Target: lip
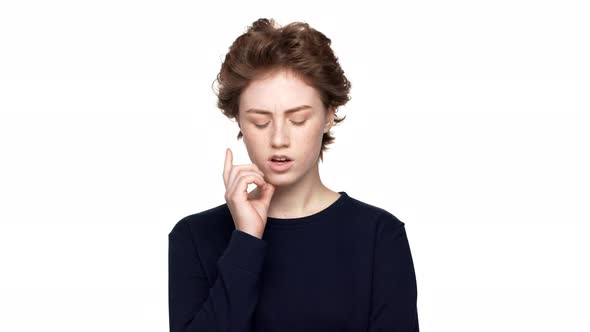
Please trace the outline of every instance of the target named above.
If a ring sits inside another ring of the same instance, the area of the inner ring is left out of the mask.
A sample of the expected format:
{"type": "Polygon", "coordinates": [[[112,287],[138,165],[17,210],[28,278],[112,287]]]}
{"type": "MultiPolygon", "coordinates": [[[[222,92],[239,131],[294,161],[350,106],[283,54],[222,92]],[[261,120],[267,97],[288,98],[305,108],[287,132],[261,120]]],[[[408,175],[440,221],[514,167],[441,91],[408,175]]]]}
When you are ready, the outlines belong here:
{"type": "Polygon", "coordinates": [[[293,164],[293,160],[291,160],[284,162],[275,162],[271,160],[269,160],[268,163],[272,171],[277,172],[284,172],[288,170],[292,165],[293,164]]]}
{"type": "Polygon", "coordinates": [[[283,158],[291,160],[293,159],[285,155],[281,155],[275,154],[276,155],[272,155],[269,159],[269,161],[273,159],[283,159],[283,158]]]}

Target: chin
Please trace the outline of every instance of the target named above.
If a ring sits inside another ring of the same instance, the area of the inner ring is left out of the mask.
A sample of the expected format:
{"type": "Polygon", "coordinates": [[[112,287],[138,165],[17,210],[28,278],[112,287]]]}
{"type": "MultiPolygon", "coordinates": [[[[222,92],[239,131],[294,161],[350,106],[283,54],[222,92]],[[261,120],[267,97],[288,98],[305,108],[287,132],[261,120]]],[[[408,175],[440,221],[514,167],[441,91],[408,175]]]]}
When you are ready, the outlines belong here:
{"type": "Polygon", "coordinates": [[[291,175],[290,177],[290,174],[282,174],[268,173],[271,174],[266,176],[268,182],[275,186],[275,187],[282,186],[290,185],[294,183],[294,182],[291,175]]]}

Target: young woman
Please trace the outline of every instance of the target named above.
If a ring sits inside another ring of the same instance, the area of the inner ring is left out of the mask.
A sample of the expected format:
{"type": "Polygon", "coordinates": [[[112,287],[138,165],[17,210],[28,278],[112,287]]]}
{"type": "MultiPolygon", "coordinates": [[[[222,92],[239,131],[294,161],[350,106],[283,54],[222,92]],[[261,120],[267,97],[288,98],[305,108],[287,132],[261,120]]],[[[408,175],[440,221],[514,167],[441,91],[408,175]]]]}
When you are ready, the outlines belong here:
{"type": "Polygon", "coordinates": [[[344,191],[336,192],[325,186],[320,179],[318,165],[328,145],[335,140],[329,131],[334,124],[344,120],[335,116],[337,108],[349,100],[350,85],[330,47],[330,39],[305,23],[295,22],[281,28],[276,27],[273,20],[259,19],[232,44],[218,75],[218,106],[227,117],[236,119],[252,164],[234,165],[231,150],[226,149],[223,179],[226,190],[224,204],[186,217],[179,221],[169,234],[169,314],[171,332],[208,331],[418,331],[417,286],[411,253],[403,222],[386,210],[355,199],[344,191]],[[257,187],[249,193],[246,188],[253,183],[257,187]]]}

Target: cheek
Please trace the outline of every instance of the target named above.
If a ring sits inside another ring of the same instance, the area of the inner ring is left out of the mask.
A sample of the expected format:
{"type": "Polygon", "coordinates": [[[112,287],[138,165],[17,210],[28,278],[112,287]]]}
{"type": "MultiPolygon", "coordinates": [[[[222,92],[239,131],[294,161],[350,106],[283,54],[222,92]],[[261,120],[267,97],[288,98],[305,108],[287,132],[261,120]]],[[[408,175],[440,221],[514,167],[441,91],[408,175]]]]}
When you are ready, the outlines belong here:
{"type": "Polygon", "coordinates": [[[312,131],[308,131],[304,134],[303,134],[301,138],[302,140],[305,144],[305,146],[310,147],[320,144],[321,144],[322,135],[323,134],[316,130],[312,131]]]}
{"type": "Polygon", "coordinates": [[[306,159],[314,159],[315,154],[317,154],[321,148],[321,144],[323,135],[323,131],[321,127],[311,128],[301,133],[300,140],[299,140],[304,148],[305,154],[306,159]]]}
{"type": "Polygon", "coordinates": [[[259,140],[261,135],[255,130],[249,127],[242,127],[241,133],[242,131],[244,141],[250,143],[250,144],[254,144],[259,140]]]}
{"type": "Polygon", "coordinates": [[[323,132],[323,125],[321,124],[319,124],[309,131],[308,137],[312,140],[317,144],[321,144],[321,141],[324,133],[323,132]]]}
{"type": "Polygon", "coordinates": [[[250,130],[246,129],[247,130],[242,130],[243,137],[242,138],[250,154],[255,155],[260,151],[263,150],[263,147],[268,145],[267,143],[268,139],[262,132],[258,132],[254,130],[250,130]]]}

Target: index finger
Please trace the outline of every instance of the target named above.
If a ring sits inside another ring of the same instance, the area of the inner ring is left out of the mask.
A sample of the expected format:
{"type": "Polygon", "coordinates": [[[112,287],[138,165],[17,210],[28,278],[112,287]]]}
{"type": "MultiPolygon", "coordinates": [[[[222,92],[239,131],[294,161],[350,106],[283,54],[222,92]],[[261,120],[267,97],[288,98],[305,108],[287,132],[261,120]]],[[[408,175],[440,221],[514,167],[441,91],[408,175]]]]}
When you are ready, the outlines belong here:
{"type": "Polygon", "coordinates": [[[233,162],[233,156],[230,148],[226,148],[225,160],[224,164],[223,177],[225,186],[227,187],[229,174],[232,168],[233,162]]]}

